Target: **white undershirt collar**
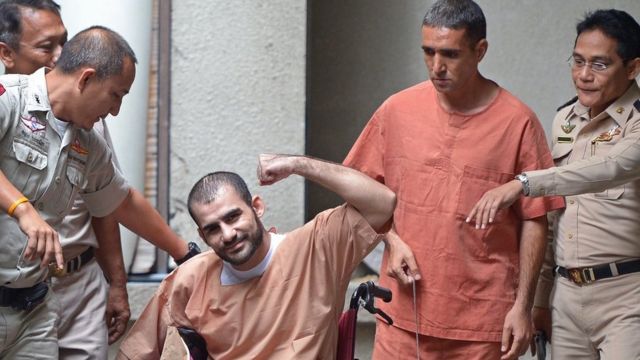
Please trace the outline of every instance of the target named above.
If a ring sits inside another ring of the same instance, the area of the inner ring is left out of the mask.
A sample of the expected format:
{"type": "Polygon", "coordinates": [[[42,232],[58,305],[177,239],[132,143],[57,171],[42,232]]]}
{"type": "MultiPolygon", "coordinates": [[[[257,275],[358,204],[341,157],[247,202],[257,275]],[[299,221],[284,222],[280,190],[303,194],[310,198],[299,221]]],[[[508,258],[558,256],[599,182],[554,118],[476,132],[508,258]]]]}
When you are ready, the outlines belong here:
{"type": "Polygon", "coordinates": [[[256,266],[246,271],[236,270],[231,264],[224,260],[220,280],[222,286],[236,285],[251,279],[262,275],[266,270],[277,248],[285,237],[285,234],[277,234],[271,233],[270,247],[264,259],[256,266]]]}

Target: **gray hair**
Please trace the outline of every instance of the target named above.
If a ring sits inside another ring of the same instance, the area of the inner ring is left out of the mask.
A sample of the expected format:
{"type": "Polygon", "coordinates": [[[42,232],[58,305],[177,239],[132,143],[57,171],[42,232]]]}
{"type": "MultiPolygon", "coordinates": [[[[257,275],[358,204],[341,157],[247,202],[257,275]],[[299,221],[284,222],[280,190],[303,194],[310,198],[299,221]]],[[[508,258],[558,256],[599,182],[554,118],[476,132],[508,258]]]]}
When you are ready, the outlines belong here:
{"type": "Polygon", "coordinates": [[[134,52],[124,38],[113,30],[100,26],[93,26],[78,33],[64,45],[60,56],[56,64],[56,69],[58,69],[63,73],[68,74],[84,67],[90,67],[95,69],[97,79],[104,79],[121,73],[123,67],[124,59],[128,58],[135,64],[137,60],[134,52]]]}
{"type": "Polygon", "coordinates": [[[471,0],[438,0],[429,8],[423,20],[423,26],[434,27],[439,28],[443,27],[457,30],[464,29],[466,37],[472,47],[479,41],[486,38],[486,20],[482,10],[477,3],[471,0]]]}

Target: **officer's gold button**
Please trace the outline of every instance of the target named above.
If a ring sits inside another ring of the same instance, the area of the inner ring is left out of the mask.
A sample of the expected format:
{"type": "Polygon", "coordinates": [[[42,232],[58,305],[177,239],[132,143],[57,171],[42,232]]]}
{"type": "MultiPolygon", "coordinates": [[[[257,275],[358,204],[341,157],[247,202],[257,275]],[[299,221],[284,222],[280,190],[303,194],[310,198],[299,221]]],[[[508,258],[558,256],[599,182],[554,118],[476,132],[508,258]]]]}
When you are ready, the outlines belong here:
{"type": "Polygon", "coordinates": [[[571,233],[569,233],[568,236],[569,239],[572,239],[573,238],[573,234],[571,233]]]}
{"type": "Polygon", "coordinates": [[[575,202],[574,200],[569,200],[569,204],[573,205],[575,202]]]}
{"type": "Polygon", "coordinates": [[[622,107],[618,107],[616,110],[617,113],[620,114],[624,111],[624,108],[622,107]]]}
{"type": "Polygon", "coordinates": [[[34,161],[33,160],[33,155],[31,154],[30,153],[27,157],[27,161],[30,162],[34,161]]]}

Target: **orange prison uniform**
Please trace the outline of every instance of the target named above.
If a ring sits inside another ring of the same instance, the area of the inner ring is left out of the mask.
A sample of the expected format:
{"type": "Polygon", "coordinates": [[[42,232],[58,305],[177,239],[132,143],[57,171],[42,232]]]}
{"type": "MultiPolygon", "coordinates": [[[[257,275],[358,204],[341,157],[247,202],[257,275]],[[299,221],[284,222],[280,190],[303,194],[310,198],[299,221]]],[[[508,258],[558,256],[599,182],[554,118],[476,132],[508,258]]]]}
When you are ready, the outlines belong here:
{"type": "MultiPolygon", "coordinates": [[[[489,342],[500,342],[504,317],[514,303],[519,275],[519,244],[521,220],[536,218],[563,206],[562,198],[522,198],[510,208],[499,212],[493,225],[481,230],[464,222],[472,207],[486,191],[509,181],[525,170],[545,168],[553,165],[542,127],[532,111],[503,88],[488,107],[475,115],[464,115],[445,111],[439,104],[434,86],[426,81],[393,95],[376,111],[346,158],[345,164],[360,170],[391,188],[399,196],[394,216],[394,226],[400,236],[412,249],[423,279],[418,282],[419,333],[440,338],[489,342]]],[[[410,331],[416,331],[411,287],[401,287],[382,270],[380,285],[391,288],[394,301],[379,306],[393,318],[395,326],[410,331]]],[[[394,339],[377,337],[375,342],[393,342],[394,339]]],[[[382,268],[387,268],[388,252],[384,253],[382,268]]]]}
{"type": "Polygon", "coordinates": [[[216,254],[210,251],[193,258],[178,268],[166,278],[124,341],[118,359],[157,359],[165,341],[167,326],[184,326],[194,329],[204,337],[210,357],[217,359],[334,359],[337,347],[338,319],[343,308],[345,294],[352,271],[382,238],[352,206],[344,205],[323,212],[310,222],[286,235],[274,254],[270,264],[262,275],[239,284],[222,286],[220,280],[222,261],[216,254]]]}

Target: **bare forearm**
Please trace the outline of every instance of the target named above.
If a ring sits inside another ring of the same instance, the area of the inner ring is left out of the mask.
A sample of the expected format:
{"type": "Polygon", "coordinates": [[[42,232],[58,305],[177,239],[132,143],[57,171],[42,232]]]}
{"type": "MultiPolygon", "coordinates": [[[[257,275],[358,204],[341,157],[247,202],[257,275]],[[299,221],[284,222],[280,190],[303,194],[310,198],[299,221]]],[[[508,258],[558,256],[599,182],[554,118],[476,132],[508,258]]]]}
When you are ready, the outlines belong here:
{"type": "Polygon", "coordinates": [[[547,220],[546,215],[538,218],[523,221],[521,234],[520,247],[520,261],[519,284],[515,303],[528,311],[532,308],[534,294],[540,270],[544,257],[546,244],[547,220]]]}
{"type": "Polygon", "coordinates": [[[6,213],[9,208],[15,201],[23,196],[23,195],[6,177],[2,171],[0,171],[0,208],[6,213]]]}
{"type": "Polygon", "coordinates": [[[160,248],[166,251],[175,259],[179,259],[186,255],[188,251],[188,245],[172,231],[159,214],[143,196],[138,191],[131,189],[129,194],[113,214],[117,221],[138,235],[160,248]]]}
{"type": "Polygon", "coordinates": [[[119,225],[113,214],[106,217],[92,219],[92,226],[97,238],[99,247],[96,252],[96,258],[100,266],[108,279],[111,286],[126,287],[127,278],[123,258],[119,225]]]}
{"type": "Polygon", "coordinates": [[[348,203],[355,207],[374,228],[378,229],[385,225],[394,212],[396,198],[394,193],[385,186],[356,170],[337,164],[307,157],[291,157],[294,173],[304,177],[334,192],[340,196],[348,203]]]}

